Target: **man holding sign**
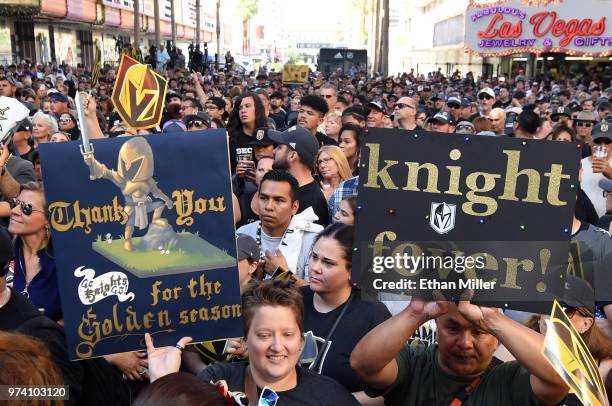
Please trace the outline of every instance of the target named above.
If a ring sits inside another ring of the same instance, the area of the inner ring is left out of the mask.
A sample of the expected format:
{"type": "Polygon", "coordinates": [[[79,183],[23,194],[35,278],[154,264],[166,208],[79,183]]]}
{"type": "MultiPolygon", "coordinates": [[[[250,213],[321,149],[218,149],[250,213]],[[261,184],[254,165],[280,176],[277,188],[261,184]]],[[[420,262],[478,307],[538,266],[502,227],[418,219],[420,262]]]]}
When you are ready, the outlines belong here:
{"type": "Polygon", "coordinates": [[[460,301],[458,306],[446,301],[429,302],[413,299],[409,306],[397,315],[379,325],[361,340],[351,355],[351,367],[372,387],[378,390],[369,395],[382,394],[387,404],[398,405],[511,405],[557,405],[565,396],[568,390],[564,383],[541,353],[545,337],[504,316],[498,309],[478,306],[466,301],[460,301]],[[422,351],[415,350],[405,344],[421,324],[436,319],[438,343],[422,351]],[[502,343],[517,360],[499,365],[491,366],[494,350],[502,343]]]}

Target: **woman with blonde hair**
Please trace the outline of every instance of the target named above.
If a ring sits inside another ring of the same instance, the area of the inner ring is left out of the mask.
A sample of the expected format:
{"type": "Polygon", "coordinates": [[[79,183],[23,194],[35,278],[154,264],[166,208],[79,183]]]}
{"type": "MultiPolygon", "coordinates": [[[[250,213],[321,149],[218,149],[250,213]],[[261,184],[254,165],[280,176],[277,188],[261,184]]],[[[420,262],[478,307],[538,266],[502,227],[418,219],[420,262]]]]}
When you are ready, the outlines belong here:
{"type": "Polygon", "coordinates": [[[327,201],[329,200],[337,186],[343,181],[352,177],[351,170],[347,158],[338,146],[327,145],[320,148],[316,158],[316,171],[319,177],[319,183],[327,201]]]}
{"type": "Polygon", "coordinates": [[[331,111],[325,116],[324,127],[325,134],[329,137],[333,139],[337,142],[339,141],[339,136],[340,130],[342,126],[341,115],[342,114],[335,110],[331,111]]]}

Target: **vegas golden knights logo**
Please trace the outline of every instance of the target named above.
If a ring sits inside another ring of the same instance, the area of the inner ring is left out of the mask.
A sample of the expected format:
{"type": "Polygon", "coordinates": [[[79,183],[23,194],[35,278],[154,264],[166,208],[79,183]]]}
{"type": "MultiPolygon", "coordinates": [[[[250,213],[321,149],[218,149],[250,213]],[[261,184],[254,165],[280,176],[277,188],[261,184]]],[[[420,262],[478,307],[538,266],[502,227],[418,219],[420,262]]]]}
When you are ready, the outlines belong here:
{"type": "Polygon", "coordinates": [[[448,204],[444,203],[432,203],[430,213],[430,225],[433,230],[440,234],[445,234],[451,231],[455,226],[456,209],[456,205],[452,204],[448,204]]]}
{"type": "Polygon", "coordinates": [[[557,301],[555,301],[550,319],[547,323],[547,330],[545,338],[544,355],[556,371],[581,401],[584,405],[603,406],[609,406],[603,380],[596,364],[586,345],[557,301]]]}
{"type": "Polygon", "coordinates": [[[134,129],[145,129],[160,125],[167,87],[167,81],[148,65],[142,64],[123,53],[117,76],[117,80],[113,90],[112,101],[119,115],[128,126],[134,129]]]}

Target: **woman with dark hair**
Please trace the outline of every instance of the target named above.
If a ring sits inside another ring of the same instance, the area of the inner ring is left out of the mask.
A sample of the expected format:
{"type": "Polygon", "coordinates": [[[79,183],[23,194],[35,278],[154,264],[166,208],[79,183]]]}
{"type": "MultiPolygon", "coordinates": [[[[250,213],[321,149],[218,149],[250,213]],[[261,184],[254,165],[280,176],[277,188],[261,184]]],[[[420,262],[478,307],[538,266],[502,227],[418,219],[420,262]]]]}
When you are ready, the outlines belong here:
{"type": "Polygon", "coordinates": [[[354,227],[341,223],[334,223],[319,233],[314,243],[309,264],[310,285],[300,288],[304,301],[304,317],[305,343],[301,363],[309,365],[309,369],[330,377],[342,384],[361,402],[372,401],[364,392],[366,385],[351,368],[349,360],[351,353],[361,338],[365,336],[368,332],[391,316],[387,308],[382,303],[362,300],[360,292],[351,282],[351,273],[354,233],[354,227]]]}
{"type": "Polygon", "coordinates": [[[358,125],[348,123],[341,127],[339,134],[339,146],[349,162],[349,165],[354,176],[358,176],[358,169],[361,140],[360,138],[362,130],[358,125]]]}
{"type": "Polygon", "coordinates": [[[251,92],[247,92],[240,95],[234,104],[234,107],[229,116],[227,128],[229,133],[230,155],[230,164],[232,169],[238,176],[242,177],[246,172],[255,168],[253,150],[249,143],[252,139],[254,133],[257,128],[268,128],[268,122],[265,113],[265,109],[258,96],[251,92]]]}
{"type": "Polygon", "coordinates": [[[343,223],[349,225],[354,225],[355,217],[357,202],[356,196],[353,195],[346,197],[339,203],[338,208],[334,216],[334,222],[343,223]]]}
{"type": "Polygon", "coordinates": [[[570,127],[562,124],[560,125],[556,125],[552,130],[550,134],[551,139],[554,141],[571,142],[575,142],[576,138],[576,132],[570,127]]]}
{"type": "MultiPolygon", "coordinates": [[[[200,372],[199,377],[206,382],[226,381],[229,391],[244,393],[251,404],[301,405],[358,405],[357,400],[341,385],[332,379],[297,365],[302,345],[303,321],[304,305],[299,291],[286,283],[272,280],[261,282],[253,282],[242,297],[244,332],[249,355],[249,362],[237,362],[226,364],[214,364],[200,372]]],[[[151,335],[147,333],[145,337],[148,352],[149,370],[152,383],[164,376],[178,371],[180,367],[181,350],[191,341],[191,337],[184,337],[173,347],[154,348],[151,335]]]]}
{"type": "Polygon", "coordinates": [[[227,401],[220,391],[212,384],[204,381],[191,374],[183,372],[177,372],[164,376],[146,387],[137,397],[132,406],[227,406],[227,401]]]}
{"type": "Polygon", "coordinates": [[[62,113],[58,120],[59,128],[62,132],[70,134],[70,140],[75,140],[79,139],[80,135],[80,131],[78,127],[76,118],[72,114],[68,113],[62,113]]]}

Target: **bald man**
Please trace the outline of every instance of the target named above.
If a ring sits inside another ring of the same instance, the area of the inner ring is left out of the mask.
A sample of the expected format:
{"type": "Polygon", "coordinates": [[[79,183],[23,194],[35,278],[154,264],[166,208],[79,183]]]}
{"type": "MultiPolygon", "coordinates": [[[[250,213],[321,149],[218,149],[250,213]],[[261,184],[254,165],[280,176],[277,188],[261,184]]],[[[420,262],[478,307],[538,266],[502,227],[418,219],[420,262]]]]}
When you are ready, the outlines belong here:
{"type": "Polygon", "coordinates": [[[495,134],[499,136],[505,135],[505,125],[506,115],[504,110],[500,108],[495,108],[491,110],[489,117],[492,124],[492,129],[495,134]]]}
{"type": "Polygon", "coordinates": [[[397,102],[395,106],[394,115],[395,119],[398,124],[398,128],[402,129],[413,130],[422,130],[422,128],[416,124],[416,119],[417,105],[414,99],[410,97],[401,97],[397,102]]]}

